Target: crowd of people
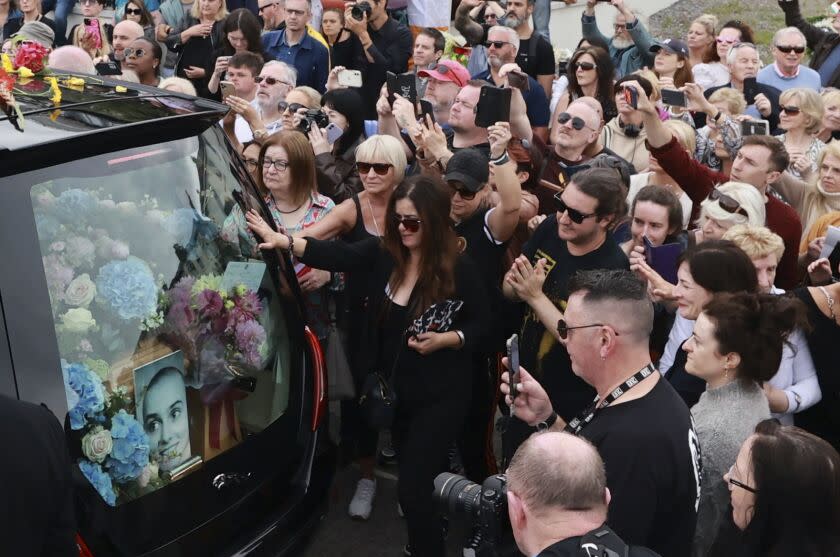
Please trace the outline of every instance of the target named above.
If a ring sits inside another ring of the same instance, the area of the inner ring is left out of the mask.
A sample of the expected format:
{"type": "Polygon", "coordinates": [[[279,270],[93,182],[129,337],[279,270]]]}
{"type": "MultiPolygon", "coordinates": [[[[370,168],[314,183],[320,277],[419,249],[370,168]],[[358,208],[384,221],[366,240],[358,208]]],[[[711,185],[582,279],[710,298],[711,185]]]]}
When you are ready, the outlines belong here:
{"type": "MultiPolygon", "coordinates": [[[[105,0],[79,2],[86,22],[67,30],[68,5],[59,0],[52,21],[39,0],[0,0],[4,50],[14,49],[17,36],[49,47],[51,69],[90,73],[113,61],[122,79],[222,101],[231,109],[220,124],[271,210],[272,223],[234,207],[223,232],[251,250],[284,250],[294,262],[312,328],[326,344],[333,321],[342,330],[357,396],[364,398],[373,378],[393,389],[398,405],[392,422],[375,421],[355,398],[342,401],[340,439],[344,462],[357,461],[361,475],[348,510],[355,519],[368,520],[377,491],[375,469],[379,434],[389,428],[399,474],[399,511],[407,523],[406,555],[444,556],[444,532],[431,488],[437,473],[457,468],[475,482],[507,468],[511,519],[520,549],[528,555],[560,555],[564,541],[606,523],[625,541],[663,555],[840,555],[840,385],[834,348],[840,340],[840,249],[830,243],[840,217],[840,17],[832,29],[818,28],[803,17],[797,0],[780,0],[786,26],[771,36],[772,59],[762,60],[750,23],[700,15],[680,37],[653,37],[641,14],[624,0],[614,0],[613,37],[600,33],[593,0],[588,0],[579,23],[583,39],[568,60],[558,60],[548,36],[548,1],[461,0],[438,26],[440,6],[390,9],[386,1],[261,0],[245,7],[220,0],[127,0],[115,5],[116,22],[101,18],[105,0]],[[520,368],[507,370],[505,339],[517,334],[520,368]],[[502,413],[502,463],[492,457],[494,419],[502,413]],[[570,526],[551,533],[547,516],[570,526]],[[440,30],[451,20],[461,42],[440,30]]],[[[481,543],[477,534],[465,542],[465,556],[481,543]]]]}

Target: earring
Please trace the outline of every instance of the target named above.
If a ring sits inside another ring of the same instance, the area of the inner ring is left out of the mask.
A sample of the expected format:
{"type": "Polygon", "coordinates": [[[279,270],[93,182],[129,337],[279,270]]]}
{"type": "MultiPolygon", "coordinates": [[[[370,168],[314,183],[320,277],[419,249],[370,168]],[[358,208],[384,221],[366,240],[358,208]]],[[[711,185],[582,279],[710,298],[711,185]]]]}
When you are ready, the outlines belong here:
{"type": "Polygon", "coordinates": [[[725,371],[724,378],[728,380],[729,368],[728,366],[724,366],[724,373],[725,371]]]}

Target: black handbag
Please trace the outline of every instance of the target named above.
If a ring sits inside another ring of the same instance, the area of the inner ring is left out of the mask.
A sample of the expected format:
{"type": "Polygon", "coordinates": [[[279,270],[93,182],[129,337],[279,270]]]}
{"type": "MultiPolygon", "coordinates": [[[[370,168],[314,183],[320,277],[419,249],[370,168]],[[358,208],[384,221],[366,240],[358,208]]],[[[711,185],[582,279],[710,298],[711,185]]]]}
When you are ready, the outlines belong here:
{"type": "Polygon", "coordinates": [[[393,383],[393,370],[391,377],[386,378],[378,372],[369,373],[366,377],[362,387],[362,394],[359,400],[360,409],[368,426],[376,430],[389,429],[393,424],[395,419],[397,403],[397,398],[393,383]]]}

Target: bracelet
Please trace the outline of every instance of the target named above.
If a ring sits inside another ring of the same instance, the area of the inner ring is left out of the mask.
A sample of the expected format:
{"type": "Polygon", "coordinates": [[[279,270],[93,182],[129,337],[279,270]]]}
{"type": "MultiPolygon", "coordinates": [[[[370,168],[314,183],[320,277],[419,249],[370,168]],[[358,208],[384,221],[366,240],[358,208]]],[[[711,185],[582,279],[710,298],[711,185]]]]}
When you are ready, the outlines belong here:
{"type": "Polygon", "coordinates": [[[553,411],[551,415],[545,420],[536,424],[537,431],[542,432],[547,430],[551,428],[556,422],[558,418],[558,414],[553,411]]]}
{"type": "Polygon", "coordinates": [[[491,159],[489,162],[494,165],[501,165],[506,163],[510,161],[510,158],[508,153],[506,149],[501,156],[496,159],[491,159]]]}
{"type": "Polygon", "coordinates": [[[453,331],[457,334],[460,340],[460,347],[463,347],[465,344],[465,338],[464,333],[460,330],[453,331]]]}
{"type": "Polygon", "coordinates": [[[712,119],[716,124],[723,114],[722,111],[718,110],[716,114],[712,119]]]}
{"type": "Polygon", "coordinates": [[[289,245],[287,249],[287,251],[291,254],[293,254],[294,246],[294,237],[286,232],[285,236],[289,241],[289,245]]]}

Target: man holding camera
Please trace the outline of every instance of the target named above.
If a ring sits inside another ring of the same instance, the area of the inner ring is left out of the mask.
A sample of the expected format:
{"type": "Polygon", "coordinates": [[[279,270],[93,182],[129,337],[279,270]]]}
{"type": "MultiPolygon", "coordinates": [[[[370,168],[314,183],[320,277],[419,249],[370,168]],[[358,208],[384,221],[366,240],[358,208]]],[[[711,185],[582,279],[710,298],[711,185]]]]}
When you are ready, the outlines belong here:
{"type": "Polygon", "coordinates": [[[655,557],[656,553],[641,547],[631,546],[628,553],[624,552],[624,542],[605,525],[611,494],[608,488],[604,464],[596,448],[588,440],[563,432],[548,432],[530,437],[515,454],[506,472],[508,512],[514,538],[520,551],[525,555],[543,557],[578,556],[587,548],[598,551],[593,555],[601,555],[601,547],[629,557],[655,557]]]}
{"type": "Polygon", "coordinates": [[[568,422],[555,413],[548,395],[538,381],[521,366],[512,381],[509,373],[503,374],[501,389],[517,418],[538,429],[562,430],[585,438],[593,443],[604,460],[609,491],[613,496],[608,515],[609,525],[627,542],[646,546],[665,556],[690,555],[699,498],[700,450],[689,412],[683,401],[650,361],[649,339],[653,324],[653,308],[645,283],[626,270],[598,270],[577,272],[568,283],[568,302],[563,312],[542,293],[545,264],[544,260],[535,266],[517,264],[506,277],[505,283],[527,299],[542,323],[553,323],[551,334],[565,346],[574,373],[595,389],[597,395],[593,403],[568,422]],[[511,399],[511,380],[516,388],[515,397],[511,399]]]}
{"type": "Polygon", "coordinates": [[[353,68],[362,71],[363,83],[360,93],[366,104],[365,119],[372,120],[377,119],[376,103],[382,87],[386,80],[386,72],[390,71],[396,74],[407,72],[408,60],[412,51],[412,38],[410,30],[404,25],[389,17],[386,11],[387,0],[364,0],[360,2],[348,4],[345,11],[345,26],[353,35],[356,42],[353,68]]]}
{"type": "Polygon", "coordinates": [[[320,92],[324,92],[329,70],[329,53],[326,47],[307,33],[307,24],[311,16],[311,5],[310,0],[286,0],[285,9],[286,29],[263,34],[262,41],[266,54],[274,59],[285,62],[295,68],[297,72],[297,84],[301,86],[309,86],[320,92]]]}

